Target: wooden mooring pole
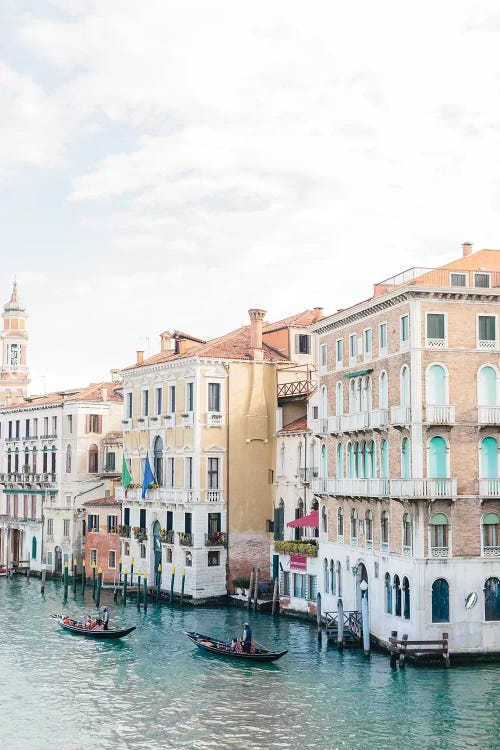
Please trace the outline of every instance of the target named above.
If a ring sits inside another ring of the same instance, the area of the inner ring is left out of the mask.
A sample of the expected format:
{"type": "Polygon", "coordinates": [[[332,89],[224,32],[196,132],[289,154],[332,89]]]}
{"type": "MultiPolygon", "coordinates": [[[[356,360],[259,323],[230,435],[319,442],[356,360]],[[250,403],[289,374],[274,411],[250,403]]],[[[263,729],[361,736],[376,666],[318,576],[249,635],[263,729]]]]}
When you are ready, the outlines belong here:
{"type": "Polygon", "coordinates": [[[277,577],[274,581],[273,597],[272,608],[272,615],[275,615],[277,609],[279,609],[279,582],[277,577]]]}
{"type": "Polygon", "coordinates": [[[343,649],[344,629],[344,620],[343,603],[340,597],[337,604],[337,646],[339,649],[343,649]]]}
{"type": "Polygon", "coordinates": [[[252,598],[253,584],[254,582],[255,568],[252,568],[250,578],[250,582],[248,592],[247,606],[249,611],[251,608],[252,598]]]}
{"type": "Polygon", "coordinates": [[[253,608],[255,612],[257,609],[258,600],[259,584],[259,580],[260,568],[256,566],[255,573],[255,586],[254,597],[253,608]]]}
{"type": "Polygon", "coordinates": [[[41,593],[44,594],[46,577],[46,569],[45,564],[42,569],[41,576],[41,593]]]}

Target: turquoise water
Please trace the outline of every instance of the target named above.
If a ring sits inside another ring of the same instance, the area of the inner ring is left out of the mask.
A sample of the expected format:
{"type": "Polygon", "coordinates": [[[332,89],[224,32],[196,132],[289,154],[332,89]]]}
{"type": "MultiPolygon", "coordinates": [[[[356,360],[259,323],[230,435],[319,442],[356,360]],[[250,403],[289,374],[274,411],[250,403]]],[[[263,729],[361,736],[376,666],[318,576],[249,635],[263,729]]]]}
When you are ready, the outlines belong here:
{"type": "Polygon", "coordinates": [[[239,635],[248,613],[237,609],[173,608],[151,604],[146,615],[131,602],[124,608],[114,604],[108,595],[100,601],[111,607],[111,624],[137,624],[137,630],[122,641],[99,643],[63,632],[48,615],[62,611],[75,615],[92,610],[92,597],[70,594],[66,607],[62,606],[63,591],[60,582],[47,582],[45,596],[40,595],[40,580],[17,577],[12,581],[0,578],[0,694],[3,702],[0,717],[0,750],[80,750],[156,750],[160,748],[242,750],[271,748],[302,750],[307,748],[360,750],[439,749],[495,750],[500,747],[500,667],[494,666],[392,670],[387,655],[374,653],[369,661],[358,651],[339,652],[324,641],[318,646],[315,630],[309,623],[249,614],[255,638],[267,645],[291,650],[276,664],[250,666],[203,654],[182,633],[183,628],[221,636],[239,635]]]}

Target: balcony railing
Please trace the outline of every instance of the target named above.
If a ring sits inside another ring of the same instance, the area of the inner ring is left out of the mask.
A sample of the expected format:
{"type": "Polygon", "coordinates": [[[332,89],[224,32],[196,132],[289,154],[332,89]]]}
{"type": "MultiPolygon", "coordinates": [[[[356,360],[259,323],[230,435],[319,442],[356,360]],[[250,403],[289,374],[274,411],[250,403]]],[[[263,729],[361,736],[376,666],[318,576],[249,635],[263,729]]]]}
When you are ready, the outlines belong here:
{"type": "Polygon", "coordinates": [[[449,547],[447,546],[432,546],[431,549],[431,556],[434,558],[447,558],[449,555],[449,547]]]}
{"type": "Polygon", "coordinates": [[[312,468],[301,468],[299,471],[299,476],[302,482],[307,483],[311,483],[314,478],[318,477],[319,470],[316,466],[312,468]]]}
{"type": "Polygon", "coordinates": [[[389,543],[387,542],[381,542],[381,551],[387,553],[389,552],[389,543]]]}
{"type": "Polygon", "coordinates": [[[409,479],[403,478],[390,480],[390,496],[395,497],[426,498],[438,498],[436,497],[451,498],[456,497],[457,493],[457,482],[456,478],[438,478],[434,479],[428,478],[413,478],[409,479]]]}
{"type": "Polygon", "coordinates": [[[193,537],[192,533],[184,532],[178,532],[179,538],[179,543],[181,546],[185,546],[189,547],[193,546],[193,537]]]}
{"type": "Polygon", "coordinates": [[[409,425],[411,422],[411,408],[407,406],[395,406],[391,408],[390,413],[391,423],[394,425],[409,425]]]}
{"type": "Polygon", "coordinates": [[[500,557],[500,546],[484,546],[483,548],[483,552],[484,556],[491,557],[500,557]]]}
{"type": "Polygon", "coordinates": [[[207,427],[221,427],[223,424],[223,413],[212,411],[208,411],[207,414],[207,427]]]}
{"type": "Polygon", "coordinates": [[[336,434],[341,432],[341,416],[332,416],[328,418],[328,433],[332,434],[336,434]]]}
{"type": "Polygon", "coordinates": [[[170,545],[174,544],[175,538],[175,532],[172,530],[162,530],[161,532],[160,530],[161,538],[161,542],[165,544],[170,544],[170,545]]]}
{"type": "Polygon", "coordinates": [[[176,415],[175,413],[171,413],[169,414],[165,414],[164,417],[164,423],[166,428],[174,428],[176,425],[176,415]]]}
{"type": "Polygon", "coordinates": [[[181,413],[180,417],[181,425],[184,427],[192,427],[194,422],[194,416],[192,411],[189,412],[181,413]]]}
{"type": "Polygon", "coordinates": [[[500,425],[500,406],[478,406],[478,424],[500,425]]]}
{"type": "Polygon", "coordinates": [[[218,531],[220,532],[210,532],[205,535],[205,546],[213,547],[214,546],[220,546],[227,547],[227,536],[225,532],[218,531]]]}
{"type": "Polygon", "coordinates": [[[373,479],[351,478],[342,479],[334,478],[318,478],[313,481],[313,491],[336,495],[358,497],[388,497],[390,490],[390,481],[387,479],[373,479]]]}
{"type": "Polygon", "coordinates": [[[218,489],[207,489],[205,492],[206,502],[222,502],[223,498],[222,490],[218,489]]]}
{"type": "Polygon", "coordinates": [[[362,412],[340,416],[340,426],[342,432],[347,432],[365,430],[369,428],[370,424],[370,414],[368,411],[362,412]]]}
{"type": "Polygon", "coordinates": [[[379,429],[387,427],[389,423],[389,410],[386,408],[380,408],[378,409],[374,409],[370,412],[369,419],[369,424],[372,429],[379,429]]]}
{"type": "Polygon", "coordinates": [[[425,409],[426,421],[433,424],[453,424],[455,421],[455,407],[451,405],[431,405],[427,404],[425,409]]]}
{"type": "Polygon", "coordinates": [[[9,473],[0,473],[0,483],[33,484],[52,483],[56,481],[56,475],[52,473],[33,473],[9,472],[9,473]]]}
{"type": "Polygon", "coordinates": [[[21,440],[21,436],[8,436],[10,437],[6,437],[5,440],[6,443],[11,442],[19,441],[21,440]]]}
{"type": "Polygon", "coordinates": [[[412,554],[412,547],[408,545],[403,545],[403,555],[406,556],[410,557],[412,554]]]}
{"type": "Polygon", "coordinates": [[[426,347],[431,348],[441,348],[441,349],[446,347],[446,339],[444,338],[426,338],[426,342],[425,343],[426,347]]]}
{"type": "Polygon", "coordinates": [[[51,439],[56,439],[57,437],[57,433],[49,433],[41,435],[41,439],[46,439],[44,440],[51,439]]]}
{"type": "Polygon", "coordinates": [[[352,478],[348,479],[326,478],[315,478],[313,482],[313,491],[322,494],[357,497],[389,497],[432,498],[452,498],[457,496],[457,478],[431,479],[427,478],[399,479],[382,479],[378,478],[372,479],[352,478]]]}
{"type": "Polygon", "coordinates": [[[498,347],[496,340],[487,339],[485,340],[478,340],[478,348],[482,350],[493,351],[497,349],[498,347]]]}
{"type": "Polygon", "coordinates": [[[500,478],[483,478],[479,480],[479,492],[480,496],[487,497],[500,497],[500,478]]]}
{"type": "Polygon", "coordinates": [[[312,430],[315,435],[325,435],[329,433],[328,418],[321,418],[312,420],[312,430]]]}

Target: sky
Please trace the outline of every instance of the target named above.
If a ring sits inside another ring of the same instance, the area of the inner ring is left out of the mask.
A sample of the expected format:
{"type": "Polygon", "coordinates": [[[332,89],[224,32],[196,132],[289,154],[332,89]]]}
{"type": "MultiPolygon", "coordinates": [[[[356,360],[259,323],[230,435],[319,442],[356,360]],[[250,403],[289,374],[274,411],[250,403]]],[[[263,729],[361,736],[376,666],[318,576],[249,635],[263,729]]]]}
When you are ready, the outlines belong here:
{"type": "Polygon", "coordinates": [[[500,247],[500,6],[497,1],[454,0],[328,0],[0,0],[0,219],[1,231],[0,300],[8,301],[14,276],[29,314],[31,394],[107,380],[111,369],[133,364],[137,348],[155,354],[161,331],[177,329],[210,339],[248,322],[248,308],[264,308],[270,321],[319,305],[327,314],[371,296],[372,284],[412,266],[434,267],[460,256],[462,242],[473,242],[475,249],[500,247]]]}

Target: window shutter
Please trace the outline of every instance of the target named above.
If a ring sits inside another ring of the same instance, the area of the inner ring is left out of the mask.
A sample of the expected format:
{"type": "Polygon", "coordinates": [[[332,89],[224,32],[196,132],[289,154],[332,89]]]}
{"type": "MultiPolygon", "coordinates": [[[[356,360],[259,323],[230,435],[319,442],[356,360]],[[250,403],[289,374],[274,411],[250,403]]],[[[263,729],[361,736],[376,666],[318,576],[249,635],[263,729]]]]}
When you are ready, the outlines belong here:
{"type": "Polygon", "coordinates": [[[102,433],[102,415],[98,415],[97,420],[97,431],[98,433],[102,433]]]}
{"type": "Polygon", "coordinates": [[[295,352],[297,355],[300,351],[300,336],[299,334],[295,334],[295,352]]]}
{"type": "Polygon", "coordinates": [[[86,417],[86,426],[85,430],[87,434],[90,432],[90,426],[91,428],[90,419],[91,421],[90,415],[87,414],[86,417]]]}

